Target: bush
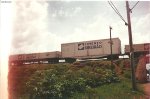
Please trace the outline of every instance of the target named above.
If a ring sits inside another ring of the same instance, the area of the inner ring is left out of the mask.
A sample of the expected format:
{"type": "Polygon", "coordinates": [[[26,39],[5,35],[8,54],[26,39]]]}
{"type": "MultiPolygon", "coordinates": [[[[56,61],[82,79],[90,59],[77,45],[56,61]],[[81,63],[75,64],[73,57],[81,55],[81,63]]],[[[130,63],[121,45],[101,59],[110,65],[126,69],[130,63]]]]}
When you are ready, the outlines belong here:
{"type": "Polygon", "coordinates": [[[100,86],[107,83],[117,82],[119,81],[117,76],[109,69],[108,68],[109,66],[105,68],[101,68],[102,64],[98,62],[92,62],[87,64],[90,66],[85,66],[82,68],[74,67],[67,65],[57,65],[53,66],[47,70],[41,70],[37,71],[32,75],[30,79],[26,84],[29,93],[27,94],[31,94],[32,98],[34,99],[38,97],[41,97],[45,99],[48,97],[55,98],[64,98],[71,97],[74,93],[79,92],[84,92],[87,88],[92,87],[90,88],[100,86]]]}
{"type": "Polygon", "coordinates": [[[73,96],[73,94],[80,92],[80,93],[85,92],[88,88],[92,88],[100,86],[108,83],[119,82],[118,78],[115,74],[114,75],[110,69],[110,62],[108,61],[92,61],[94,62],[89,62],[85,63],[82,67],[71,65],[73,64],[57,64],[53,65],[43,64],[38,65],[40,64],[35,65],[35,64],[29,66],[17,67],[13,68],[13,70],[10,70],[9,77],[10,83],[12,83],[11,86],[13,94],[14,97],[23,98],[25,94],[26,95],[30,95],[27,97],[30,99],[39,99],[43,98],[44,99],[48,99],[49,97],[57,99],[64,98],[69,98],[73,96]]]}
{"type": "Polygon", "coordinates": [[[131,79],[131,70],[126,70],[123,75],[125,78],[131,79]]]}

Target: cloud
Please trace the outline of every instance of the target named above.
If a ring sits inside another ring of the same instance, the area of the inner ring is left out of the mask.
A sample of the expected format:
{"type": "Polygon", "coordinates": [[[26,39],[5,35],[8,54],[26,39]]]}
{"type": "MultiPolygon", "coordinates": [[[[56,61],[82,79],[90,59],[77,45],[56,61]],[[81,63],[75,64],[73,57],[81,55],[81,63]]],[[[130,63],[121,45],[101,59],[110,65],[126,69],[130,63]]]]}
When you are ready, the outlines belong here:
{"type": "MultiPolygon", "coordinates": [[[[128,35],[128,27],[124,23],[108,4],[107,1],[103,2],[95,1],[96,2],[88,1],[71,1],[67,2],[61,1],[45,1],[33,0],[31,1],[19,1],[15,2],[16,15],[14,18],[14,29],[12,41],[12,53],[27,53],[40,52],[60,50],[61,48],[61,43],[77,42],[82,41],[89,40],[104,39],[109,38],[109,26],[112,26],[113,30],[112,31],[112,37],[120,37],[122,44],[123,48],[125,44],[129,44],[128,35]]],[[[148,20],[150,20],[150,14],[146,11],[141,15],[137,16],[144,11],[139,9],[137,5],[137,9],[134,9],[135,12],[138,12],[137,15],[132,15],[131,18],[132,27],[133,41],[135,43],[140,43],[149,42],[149,28],[150,24],[148,20]]],[[[113,2],[119,10],[125,19],[126,14],[125,2],[119,2],[113,2]]],[[[140,7],[141,6],[147,4],[145,3],[141,3],[140,7]]]]}
{"type": "Polygon", "coordinates": [[[82,9],[81,7],[76,7],[74,11],[74,15],[75,14],[79,13],[82,9]]]}
{"type": "MultiPolygon", "coordinates": [[[[47,9],[48,5],[46,1],[42,1],[42,2],[36,0],[28,1],[23,0],[25,1],[16,1],[14,2],[15,12],[13,28],[12,41],[12,48],[13,50],[24,49],[31,49],[30,45],[31,46],[34,45],[33,47],[35,47],[35,42],[37,42],[38,41],[40,45],[41,40],[40,38],[42,34],[47,34],[47,21],[46,23],[47,15],[47,9]]],[[[38,43],[36,47],[40,46],[38,45],[38,43]]],[[[16,50],[15,52],[17,52],[16,50]]],[[[46,37],[45,38],[46,40],[46,37]]],[[[24,51],[25,53],[25,50],[24,51]]]]}
{"type": "Polygon", "coordinates": [[[131,34],[133,34],[134,42],[137,43],[146,43],[150,42],[150,38],[149,40],[150,36],[150,31],[149,30],[150,22],[147,20],[150,20],[150,13],[143,15],[143,17],[134,17],[133,20],[132,29],[133,33],[131,34]]]}

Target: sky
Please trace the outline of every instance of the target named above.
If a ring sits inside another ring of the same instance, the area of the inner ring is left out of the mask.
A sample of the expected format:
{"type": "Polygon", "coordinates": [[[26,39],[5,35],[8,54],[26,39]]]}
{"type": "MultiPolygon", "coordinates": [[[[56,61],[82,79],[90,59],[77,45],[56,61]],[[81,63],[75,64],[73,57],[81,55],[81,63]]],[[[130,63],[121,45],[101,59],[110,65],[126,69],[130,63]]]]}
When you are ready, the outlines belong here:
{"type": "MultiPolygon", "coordinates": [[[[60,51],[62,43],[77,42],[90,40],[105,39],[109,38],[109,26],[113,27],[112,32],[112,37],[118,37],[121,41],[122,51],[125,45],[129,44],[128,33],[128,28],[118,15],[114,11],[108,3],[107,1],[77,1],[65,0],[67,1],[60,0],[56,1],[36,0],[19,0],[13,2],[13,21],[11,41],[11,47],[10,54],[33,53],[39,52],[43,52],[60,51]]],[[[131,14],[132,34],[134,44],[143,43],[150,43],[150,29],[149,31],[150,25],[150,1],[140,1],[133,9],[131,14]]],[[[127,21],[126,9],[126,5],[125,1],[112,1],[123,17],[127,21]]],[[[129,1],[130,7],[131,9],[137,1],[129,1]]]]}
{"type": "MultiPolygon", "coordinates": [[[[8,50],[11,55],[12,54],[33,53],[42,52],[61,51],[61,44],[64,43],[77,42],[91,40],[105,39],[109,38],[109,26],[113,27],[112,32],[112,38],[116,37],[120,38],[122,45],[122,52],[124,48],[124,45],[129,44],[128,33],[128,29],[124,22],[120,18],[113,10],[110,6],[107,1],[97,1],[99,0],[93,1],[86,0],[81,1],[81,0],[76,1],[68,0],[59,0],[55,1],[41,0],[1,0],[0,3],[0,63],[0,80],[0,86],[1,88],[0,93],[0,97],[7,97],[7,87],[8,55],[8,50]],[[10,44],[9,39],[12,39],[10,44]]],[[[131,16],[132,30],[133,44],[144,43],[150,43],[150,1],[140,1],[137,5],[132,11],[131,16]]],[[[126,8],[125,1],[112,1],[123,17],[127,22],[126,8]]],[[[129,1],[130,7],[131,9],[137,1],[129,1]]]]}

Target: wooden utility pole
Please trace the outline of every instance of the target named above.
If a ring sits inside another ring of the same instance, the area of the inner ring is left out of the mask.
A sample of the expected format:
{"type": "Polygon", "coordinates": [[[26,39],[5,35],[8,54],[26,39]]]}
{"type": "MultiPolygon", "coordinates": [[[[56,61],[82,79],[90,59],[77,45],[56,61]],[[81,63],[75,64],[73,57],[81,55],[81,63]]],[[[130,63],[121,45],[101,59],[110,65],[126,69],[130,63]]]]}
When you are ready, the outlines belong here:
{"type": "Polygon", "coordinates": [[[111,57],[110,55],[111,59],[111,69],[113,73],[113,61],[112,57],[113,59],[112,54],[112,42],[113,44],[111,34],[112,27],[111,26],[109,27],[110,31],[110,45],[111,57]]]}
{"type": "Polygon", "coordinates": [[[130,47],[130,64],[132,71],[132,87],[133,91],[136,91],[137,89],[136,84],[135,73],[134,60],[134,52],[132,38],[132,33],[131,26],[130,15],[131,9],[129,7],[129,3],[130,2],[126,1],[126,7],[127,13],[128,27],[129,43],[130,47]]]}

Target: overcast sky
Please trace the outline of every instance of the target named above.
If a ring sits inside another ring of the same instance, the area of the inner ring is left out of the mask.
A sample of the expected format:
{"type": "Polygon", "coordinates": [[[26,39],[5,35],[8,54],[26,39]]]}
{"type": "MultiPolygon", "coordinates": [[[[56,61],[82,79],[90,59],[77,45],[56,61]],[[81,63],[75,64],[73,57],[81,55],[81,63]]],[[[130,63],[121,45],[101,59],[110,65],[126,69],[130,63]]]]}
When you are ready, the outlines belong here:
{"type": "MultiPolygon", "coordinates": [[[[61,51],[61,43],[77,42],[82,41],[91,40],[104,39],[109,38],[109,26],[112,26],[112,37],[116,37],[120,38],[122,45],[122,50],[125,44],[129,44],[128,35],[128,29],[124,22],[120,18],[114,11],[110,6],[107,1],[41,1],[33,0],[31,1],[21,0],[19,1],[13,2],[14,6],[14,18],[12,39],[11,50],[11,54],[26,53],[54,51],[61,51]]],[[[132,31],[133,39],[133,43],[150,43],[150,1],[140,1],[137,5],[133,10],[131,14],[132,31]]],[[[125,1],[112,1],[117,8],[127,22],[126,8],[125,1]]],[[[130,7],[131,9],[137,1],[129,1],[130,7]]]]}

